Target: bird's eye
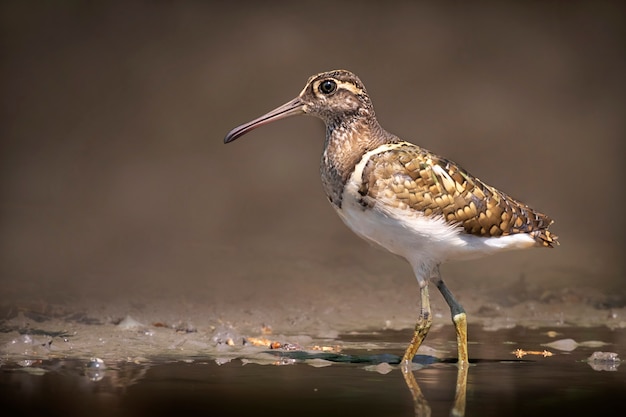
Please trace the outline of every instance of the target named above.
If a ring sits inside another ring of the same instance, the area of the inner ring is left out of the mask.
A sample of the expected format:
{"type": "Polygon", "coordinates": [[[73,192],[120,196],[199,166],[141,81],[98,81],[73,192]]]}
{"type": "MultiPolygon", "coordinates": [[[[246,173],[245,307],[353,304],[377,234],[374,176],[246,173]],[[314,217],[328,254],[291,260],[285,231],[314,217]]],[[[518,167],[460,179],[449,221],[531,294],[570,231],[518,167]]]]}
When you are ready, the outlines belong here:
{"type": "Polygon", "coordinates": [[[335,81],[331,80],[325,80],[320,83],[318,88],[321,93],[326,95],[330,95],[336,91],[337,85],[335,81]]]}

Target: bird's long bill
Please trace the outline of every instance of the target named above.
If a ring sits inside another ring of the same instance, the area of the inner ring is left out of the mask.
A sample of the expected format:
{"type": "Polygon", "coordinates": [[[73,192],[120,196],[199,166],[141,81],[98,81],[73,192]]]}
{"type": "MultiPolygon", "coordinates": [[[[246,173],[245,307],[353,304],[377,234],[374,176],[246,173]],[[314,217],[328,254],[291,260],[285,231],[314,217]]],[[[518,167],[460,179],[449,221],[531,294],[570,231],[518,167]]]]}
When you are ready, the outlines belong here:
{"type": "Polygon", "coordinates": [[[224,143],[228,143],[233,141],[256,128],[280,119],[294,115],[303,114],[304,112],[304,106],[299,97],[294,99],[271,111],[262,116],[247,123],[241,125],[233,129],[225,136],[224,143]]]}

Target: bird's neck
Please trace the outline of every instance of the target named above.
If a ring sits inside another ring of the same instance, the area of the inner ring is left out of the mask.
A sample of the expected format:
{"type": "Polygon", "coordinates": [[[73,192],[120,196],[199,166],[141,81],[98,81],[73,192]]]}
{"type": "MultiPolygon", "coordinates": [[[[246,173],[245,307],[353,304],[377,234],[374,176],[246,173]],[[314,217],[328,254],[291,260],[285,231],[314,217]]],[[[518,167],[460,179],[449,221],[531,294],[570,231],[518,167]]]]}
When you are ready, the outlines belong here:
{"type": "Polygon", "coordinates": [[[364,154],[384,144],[396,141],[397,137],[385,131],[378,122],[373,113],[365,114],[358,114],[326,121],[326,139],[321,164],[321,172],[324,189],[331,203],[339,209],[341,205],[341,199],[343,188],[353,172],[356,165],[362,158],[364,154]]]}

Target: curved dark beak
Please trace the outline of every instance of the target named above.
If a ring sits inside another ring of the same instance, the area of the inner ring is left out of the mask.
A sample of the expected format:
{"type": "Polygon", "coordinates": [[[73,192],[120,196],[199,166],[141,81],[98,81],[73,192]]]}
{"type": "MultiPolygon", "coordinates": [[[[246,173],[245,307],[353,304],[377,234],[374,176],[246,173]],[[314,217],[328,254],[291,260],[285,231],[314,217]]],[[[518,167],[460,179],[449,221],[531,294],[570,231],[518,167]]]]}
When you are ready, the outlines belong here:
{"type": "Polygon", "coordinates": [[[298,96],[294,99],[271,111],[262,116],[247,123],[241,125],[231,130],[224,138],[224,143],[229,143],[244,135],[250,131],[256,128],[272,122],[281,119],[294,115],[304,114],[304,105],[298,96]]]}

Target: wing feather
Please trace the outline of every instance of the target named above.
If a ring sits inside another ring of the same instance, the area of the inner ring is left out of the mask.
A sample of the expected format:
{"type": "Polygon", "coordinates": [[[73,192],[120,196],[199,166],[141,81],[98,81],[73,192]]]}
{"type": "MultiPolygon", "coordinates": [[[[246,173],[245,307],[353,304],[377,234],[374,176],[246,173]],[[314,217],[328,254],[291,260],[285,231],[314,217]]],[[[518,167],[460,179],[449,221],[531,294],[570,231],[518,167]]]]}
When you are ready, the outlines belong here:
{"type": "Polygon", "coordinates": [[[401,146],[372,155],[363,170],[362,182],[359,192],[365,198],[370,197],[370,204],[386,204],[402,209],[418,211],[428,216],[440,216],[451,224],[460,225],[467,234],[485,237],[494,237],[522,233],[530,234],[540,246],[553,247],[557,242],[558,237],[547,230],[553,222],[550,218],[476,178],[453,162],[410,143],[403,143],[401,146]]]}

